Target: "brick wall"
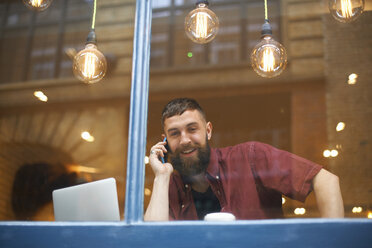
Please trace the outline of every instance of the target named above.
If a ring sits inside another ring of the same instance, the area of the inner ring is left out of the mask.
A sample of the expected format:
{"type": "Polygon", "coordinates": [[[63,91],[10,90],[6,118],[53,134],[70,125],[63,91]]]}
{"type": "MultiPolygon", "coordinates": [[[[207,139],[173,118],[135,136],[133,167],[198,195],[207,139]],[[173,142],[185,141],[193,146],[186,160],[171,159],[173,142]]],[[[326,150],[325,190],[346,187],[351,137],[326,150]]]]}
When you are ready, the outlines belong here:
{"type": "Polygon", "coordinates": [[[326,87],[327,121],[327,126],[329,145],[330,148],[342,147],[339,150],[339,156],[330,160],[331,169],[340,176],[341,182],[341,187],[346,208],[347,214],[351,207],[357,205],[369,206],[372,195],[372,127],[371,123],[372,119],[372,70],[371,66],[372,62],[372,12],[365,12],[361,17],[354,22],[349,24],[343,24],[336,21],[329,15],[325,15],[323,18],[325,29],[325,54],[327,85],[326,87]],[[349,74],[354,73],[359,75],[357,83],[353,85],[347,84],[349,74]],[[346,128],[340,132],[336,132],[336,124],[341,121],[346,124],[346,128]]]}

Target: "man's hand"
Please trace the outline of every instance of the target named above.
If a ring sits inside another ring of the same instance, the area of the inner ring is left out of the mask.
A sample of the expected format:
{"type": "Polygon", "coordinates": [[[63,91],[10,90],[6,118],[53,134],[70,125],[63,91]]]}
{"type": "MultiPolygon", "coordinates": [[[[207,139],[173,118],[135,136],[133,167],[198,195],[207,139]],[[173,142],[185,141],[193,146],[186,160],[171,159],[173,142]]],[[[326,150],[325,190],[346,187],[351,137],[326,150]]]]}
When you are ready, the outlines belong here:
{"type": "Polygon", "coordinates": [[[155,175],[153,189],[149,205],[144,216],[145,221],[169,221],[169,184],[170,176],[173,171],[173,166],[169,163],[163,163],[159,160],[159,156],[164,157],[164,155],[167,151],[165,147],[166,142],[159,142],[151,148],[149,158],[152,169],[155,175]]]}
{"type": "Polygon", "coordinates": [[[155,175],[155,177],[162,176],[168,176],[173,172],[173,168],[171,164],[169,163],[164,163],[164,164],[159,160],[159,156],[164,157],[164,154],[168,152],[165,147],[166,143],[167,142],[159,142],[151,148],[149,158],[150,164],[155,175]]]}

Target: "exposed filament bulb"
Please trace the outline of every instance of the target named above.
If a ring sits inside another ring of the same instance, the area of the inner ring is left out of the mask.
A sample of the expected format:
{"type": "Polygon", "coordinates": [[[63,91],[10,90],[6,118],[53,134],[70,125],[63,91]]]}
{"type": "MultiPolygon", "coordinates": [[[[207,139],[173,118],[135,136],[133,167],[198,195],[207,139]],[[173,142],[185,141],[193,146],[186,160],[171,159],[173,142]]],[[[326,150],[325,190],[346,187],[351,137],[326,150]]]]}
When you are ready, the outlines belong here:
{"type": "Polygon", "coordinates": [[[265,72],[269,72],[274,71],[275,59],[274,55],[272,51],[273,50],[269,48],[265,48],[265,50],[263,52],[262,67],[265,72]]]}
{"type": "Polygon", "coordinates": [[[195,9],[190,12],[185,18],[185,31],[187,35],[192,41],[196,43],[203,44],[207,43],[214,39],[218,32],[219,26],[219,22],[218,18],[215,13],[208,8],[208,1],[198,1],[195,9]]]}
{"type": "Polygon", "coordinates": [[[364,4],[365,6],[364,0],[329,0],[329,8],[330,12],[335,19],[341,22],[350,22],[356,19],[361,15],[364,10],[364,4]]]}
{"type": "Polygon", "coordinates": [[[40,7],[42,3],[42,0],[31,0],[31,5],[35,7],[40,7]]]}
{"type": "Polygon", "coordinates": [[[346,18],[350,18],[352,15],[352,5],[350,0],[341,0],[341,12],[343,17],[346,18]]]}
{"type": "Polygon", "coordinates": [[[277,76],[282,73],[286,66],[287,61],[287,57],[285,48],[278,42],[273,39],[272,34],[272,30],[269,21],[266,19],[264,24],[262,25],[261,38],[260,42],[255,46],[251,54],[251,63],[252,67],[258,75],[269,78],[277,76]]]}
{"type": "Polygon", "coordinates": [[[73,65],[73,71],[75,76],[80,80],[86,83],[90,84],[95,83],[101,80],[105,75],[107,68],[107,63],[105,58],[103,54],[98,50],[96,45],[92,43],[88,43],[84,49],[75,55],[73,65]]]}
{"type": "Polygon", "coordinates": [[[282,73],[286,66],[287,60],[286,52],[284,47],[278,42],[273,39],[270,35],[265,35],[261,40],[254,48],[251,55],[251,62],[252,66],[256,73],[263,77],[267,77],[269,78],[277,76],[282,73]]]}
{"type": "Polygon", "coordinates": [[[53,0],[23,0],[24,3],[29,9],[38,11],[42,11],[48,8],[52,1],[53,0]]]}
{"type": "Polygon", "coordinates": [[[85,58],[84,69],[82,72],[82,73],[87,80],[91,80],[94,77],[95,73],[95,69],[96,65],[95,62],[97,58],[93,53],[88,52],[85,54],[85,58]]]}
{"type": "Polygon", "coordinates": [[[195,36],[198,38],[204,39],[206,38],[208,34],[207,35],[208,29],[208,18],[207,14],[206,14],[202,12],[198,12],[196,18],[196,29],[195,36]]]}

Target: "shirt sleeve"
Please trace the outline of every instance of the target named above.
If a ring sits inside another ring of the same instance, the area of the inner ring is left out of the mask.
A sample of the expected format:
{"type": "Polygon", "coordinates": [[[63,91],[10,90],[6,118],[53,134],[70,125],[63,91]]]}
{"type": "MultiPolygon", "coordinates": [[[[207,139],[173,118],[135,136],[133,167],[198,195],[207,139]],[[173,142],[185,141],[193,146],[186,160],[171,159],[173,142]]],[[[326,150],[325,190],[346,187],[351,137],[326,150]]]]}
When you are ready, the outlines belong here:
{"type": "Polygon", "coordinates": [[[253,162],[252,167],[255,178],[265,187],[275,190],[293,199],[304,202],[307,196],[312,190],[312,181],[315,176],[322,168],[320,165],[288,152],[276,148],[269,145],[257,142],[253,142],[250,148],[250,157],[253,158],[253,162]]]}

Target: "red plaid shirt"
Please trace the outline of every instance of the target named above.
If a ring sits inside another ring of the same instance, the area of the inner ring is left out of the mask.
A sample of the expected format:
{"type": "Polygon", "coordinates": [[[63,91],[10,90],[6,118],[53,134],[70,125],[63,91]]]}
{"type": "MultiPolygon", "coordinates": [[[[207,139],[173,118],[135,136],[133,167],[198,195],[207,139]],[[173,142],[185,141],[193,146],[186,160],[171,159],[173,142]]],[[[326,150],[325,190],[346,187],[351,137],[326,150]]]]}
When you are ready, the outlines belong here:
{"type": "MultiPolygon", "coordinates": [[[[289,197],[303,202],[312,190],[312,180],[322,167],[310,161],[290,153],[259,142],[248,142],[234,146],[223,148],[211,149],[210,162],[207,169],[206,178],[219,201],[221,206],[221,212],[229,212],[235,215],[237,219],[260,219],[279,218],[283,217],[282,208],[282,194],[289,197]]],[[[181,177],[176,170],[172,175],[170,182],[169,196],[170,208],[170,219],[175,220],[198,220],[197,214],[193,200],[191,190],[191,185],[184,184],[181,177]]]]}

